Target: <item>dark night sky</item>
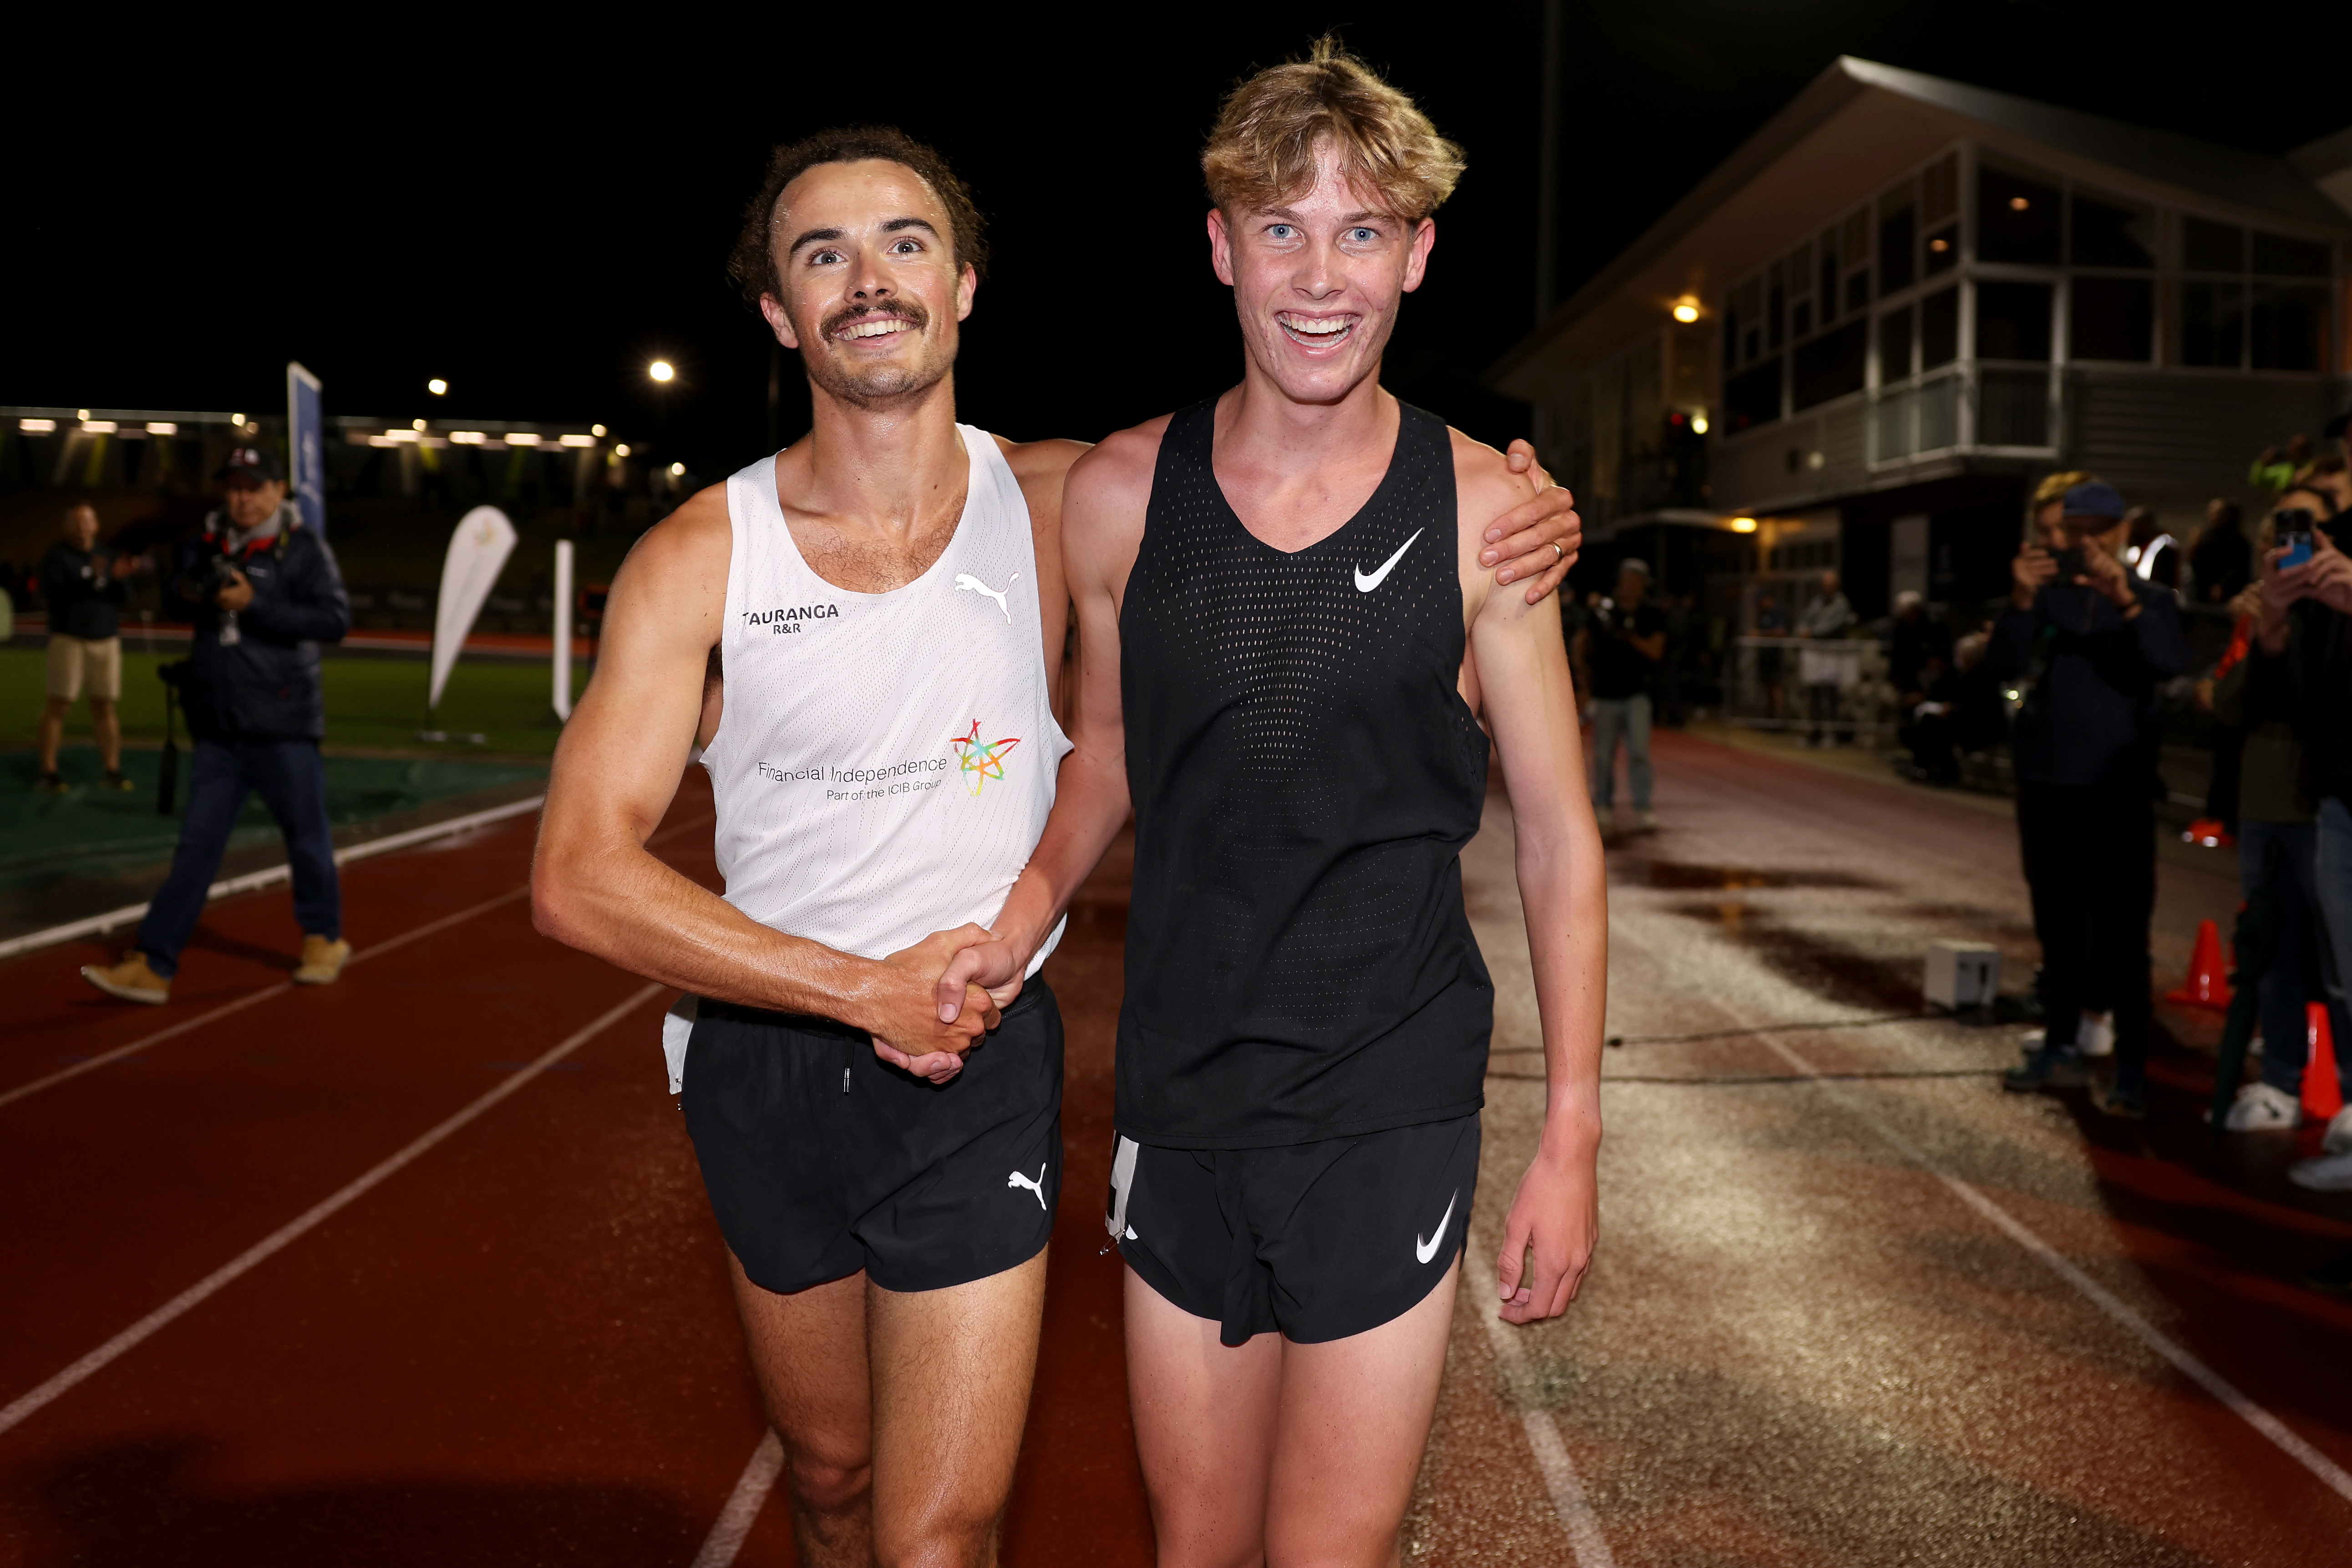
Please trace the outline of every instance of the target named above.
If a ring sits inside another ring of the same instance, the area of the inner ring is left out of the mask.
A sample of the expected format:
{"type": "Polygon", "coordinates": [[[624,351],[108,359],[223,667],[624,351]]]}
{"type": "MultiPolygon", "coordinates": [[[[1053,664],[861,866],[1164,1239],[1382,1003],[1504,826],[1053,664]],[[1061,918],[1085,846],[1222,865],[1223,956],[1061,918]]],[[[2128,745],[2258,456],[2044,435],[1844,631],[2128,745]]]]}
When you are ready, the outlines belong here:
{"type": "MultiPolygon", "coordinates": [[[[345,12],[335,42],[263,66],[250,57],[285,27],[218,19],[181,34],[126,16],[110,37],[12,26],[20,81],[11,88],[0,403],[229,410],[278,407],[289,356],[323,375],[331,413],[604,422],[714,477],[763,449],[768,340],[723,280],[723,258],[770,145],[832,122],[892,121],[942,147],[991,214],[995,256],[958,369],[963,417],[1014,437],[1097,436],[1217,389],[1237,370],[1228,298],[1207,270],[1195,152],[1223,89],[1333,26],[1469,149],[1470,174],[1442,216],[1431,282],[1406,310],[1389,360],[1388,384],[1489,440],[1522,432],[1524,410],[1476,390],[1474,378],[1531,322],[1540,5],[1489,5],[899,9],[874,17],[776,7],[753,26],[588,11],[551,12],[528,35],[447,13],[345,12]],[[642,372],[656,353],[682,367],[664,416],[642,372]]],[[[2305,62],[2341,47],[2341,8],[2179,12],[2012,0],[1836,0],[1605,6],[1569,3],[1561,292],[1607,260],[1842,51],[2273,153],[2336,129],[2352,110],[2305,62]]],[[[805,388],[786,361],[785,434],[805,423],[805,388]]]]}

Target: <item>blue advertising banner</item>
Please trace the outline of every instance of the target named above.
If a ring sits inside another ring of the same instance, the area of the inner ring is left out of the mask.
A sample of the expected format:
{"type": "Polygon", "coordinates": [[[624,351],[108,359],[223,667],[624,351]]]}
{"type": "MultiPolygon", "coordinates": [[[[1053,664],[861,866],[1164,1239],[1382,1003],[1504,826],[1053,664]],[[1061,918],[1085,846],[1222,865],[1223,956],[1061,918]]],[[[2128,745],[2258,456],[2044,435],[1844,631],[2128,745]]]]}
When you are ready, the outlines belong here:
{"type": "Polygon", "coordinates": [[[325,480],[321,382],[298,362],[289,362],[287,370],[289,496],[299,510],[303,525],[323,535],[325,480]]]}

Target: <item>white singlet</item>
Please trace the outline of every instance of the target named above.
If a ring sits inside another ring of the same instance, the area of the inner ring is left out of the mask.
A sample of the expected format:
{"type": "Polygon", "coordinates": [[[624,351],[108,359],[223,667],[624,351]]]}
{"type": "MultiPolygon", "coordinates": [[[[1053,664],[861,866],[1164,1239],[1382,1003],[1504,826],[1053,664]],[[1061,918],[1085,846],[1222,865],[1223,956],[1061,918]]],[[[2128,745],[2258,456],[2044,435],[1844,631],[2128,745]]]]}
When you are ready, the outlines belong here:
{"type": "MultiPolygon", "coordinates": [[[[1031,521],[1023,492],[992,436],[958,425],[971,465],[967,501],[948,548],[917,581],[883,594],[855,593],[824,581],[802,558],[778,502],[774,458],[762,458],[727,481],[732,544],[721,645],[724,694],[720,728],[701,755],[717,799],[716,857],[729,901],[759,923],[862,957],[879,958],[965,922],[991,925],[1034,849],[1055,798],[1057,765],[1071,747],[1050,710],[1031,521]]],[[[1058,924],[1028,969],[1033,975],[1062,934],[1058,924]]]]}

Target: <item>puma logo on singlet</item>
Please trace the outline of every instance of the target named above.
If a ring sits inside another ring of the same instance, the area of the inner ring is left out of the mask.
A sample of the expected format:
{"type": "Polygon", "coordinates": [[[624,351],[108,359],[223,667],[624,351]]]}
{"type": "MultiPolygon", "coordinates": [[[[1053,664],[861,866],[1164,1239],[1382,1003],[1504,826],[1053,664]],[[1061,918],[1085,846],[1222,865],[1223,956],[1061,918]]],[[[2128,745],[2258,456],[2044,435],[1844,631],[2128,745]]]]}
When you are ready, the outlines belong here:
{"type": "Polygon", "coordinates": [[[1047,1168],[1043,1163],[1037,1178],[1034,1180],[1018,1170],[1008,1173],[1008,1190],[1014,1188],[1026,1188],[1035,1194],[1042,1210],[1047,1207],[1042,1188],[1042,1183],[1047,1168]]]}
{"type": "Polygon", "coordinates": [[[971,574],[958,574],[955,579],[955,588],[959,591],[970,591],[996,602],[1004,614],[1007,624],[1011,624],[1008,595],[1018,576],[1017,571],[1009,580],[1005,590],[990,589],[984,583],[971,574]]]}
{"type": "Polygon", "coordinates": [[[1378,588],[1424,530],[1417,529],[1414,533],[1384,563],[1373,573],[1367,574],[1359,566],[1354,573],[1354,584],[1359,592],[1369,593],[1378,588]]]}

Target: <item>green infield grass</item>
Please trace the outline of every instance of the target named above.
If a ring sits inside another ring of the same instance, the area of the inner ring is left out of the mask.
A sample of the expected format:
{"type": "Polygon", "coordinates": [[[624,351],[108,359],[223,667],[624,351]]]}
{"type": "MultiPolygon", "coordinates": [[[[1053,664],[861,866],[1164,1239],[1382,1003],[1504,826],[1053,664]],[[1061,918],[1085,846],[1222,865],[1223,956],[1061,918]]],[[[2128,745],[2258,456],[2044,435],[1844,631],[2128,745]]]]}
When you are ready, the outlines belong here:
{"type": "MultiPolygon", "coordinates": [[[[328,750],[398,751],[425,757],[478,758],[486,753],[544,756],[551,752],[562,726],[551,707],[549,667],[536,661],[459,659],[429,724],[425,705],[430,670],[425,658],[330,658],[323,661],[328,750]],[[418,731],[430,728],[482,741],[421,742],[418,731]]],[[[0,648],[0,748],[31,747],[44,700],[44,653],[38,648],[0,648]]],[[[125,735],[134,745],[161,742],[164,728],[163,688],[155,672],[158,664],[177,657],[133,652],[136,636],[126,637],[121,715],[125,735]]],[[[89,747],[88,707],[78,703],[66,722],[68,750],[89,747]]],[[[574,664],[574,695],[585,686],[585,670],[574,664]]],[[[95,778],[95,752],[86,752],[95,778]]]]}

